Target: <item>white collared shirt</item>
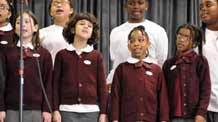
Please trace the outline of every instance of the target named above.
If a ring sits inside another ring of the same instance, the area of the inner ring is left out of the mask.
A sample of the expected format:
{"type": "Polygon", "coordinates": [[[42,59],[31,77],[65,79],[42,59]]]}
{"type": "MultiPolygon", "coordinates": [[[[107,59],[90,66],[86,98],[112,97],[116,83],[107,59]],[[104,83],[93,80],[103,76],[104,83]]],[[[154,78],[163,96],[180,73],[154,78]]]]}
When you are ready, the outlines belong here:
{"type": "MultiPolygon", "coordinates": [[[[75,112],[81,113],[94,112],[99,112],[100,110],[98,105],[86,104],[75,104],[71,105],[61,104],[59,107],[60,111],[75,112]]],[[[81,49],[77,49],[72,45],[74,44],[69,44],[66,49],[66,50],[71,51],[76,51],[77,55],[81,55],[83,52],[87,52],[88,53],[92,51],[94,50],[92,49],[94,49],[92,45],[90,46],[91,45],[87,45],[85,48],[81,49]]]]}
{"type": "MultiPolygon", "coordinates": [[[[140,61],[139,59],[133,57],[129,57],[127,60],[128,63],[134,64],[140,61]]],[[[147,63],[154,63],[154,59],[153,61],[150,57],[147,57],[142,60],[143,61],[147,63]]]]}
{"type": "Polygon", "coordinates": [[[52,57],[52,60],[54,66],[55,57],[58,51],[59,51],[66,48],[68,44],[68,43],[64,38],[62,32],[63,34],[63,28],[62,26],[54,25],[54,24],[47,27],[43,28],[39,30],[39,35],[42,47],[46,48],[50,53],[52,57]]]}
{"type": "Polygon", "coordinates": [[[83,54],[81,53],[83,52],[87,52],[87,53],[91,52],[94,48],[93,49],[93,45],[87,45],[85,48],[81,49],[77,49],[72,45],[74,44],[68,44],[67,48],[65,48],[69,51],[76,51],[77,55],[83,54]]]}
{"type": "Polygon", "coordinates": [[[8,24],[2,27],[0,27],[0,30],[3,31],[11,31],[13,29],[11,24],[9,22],[8,24]]]}
{"type": "MultiPolygon", "coordinates": [[[[26,48],[30,48],[32,51],[34,48],[34,47],[32,43],[33,42],[30,42],[26,44],[23,44],[23,47],[26,48]]],[[[20,44],[20,39],[17,44],[17,47],[21,47],[20,44]]]]}

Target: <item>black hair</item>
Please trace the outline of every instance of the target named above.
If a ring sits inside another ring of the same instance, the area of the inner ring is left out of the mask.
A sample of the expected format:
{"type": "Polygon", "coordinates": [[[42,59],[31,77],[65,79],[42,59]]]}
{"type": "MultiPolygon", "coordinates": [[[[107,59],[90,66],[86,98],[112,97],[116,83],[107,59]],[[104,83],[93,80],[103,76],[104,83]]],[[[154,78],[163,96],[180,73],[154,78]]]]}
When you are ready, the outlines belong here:
{"type": "MultiPolygon", "coordinates": [[[[35,49],[38,49],[36,48],[40,47],[40,43],[39,32],[39,28],[36,33],[35,31],[33,34],[32,41],[32,43],[35,49]]],[[[25,10],[22,14],[26,13],[27,14],[30,16],[33,21],[33,23],[34,25],[38,25],[37,19],[34,14],[30,11],[29,10],[25,10]]],[[[13,38],[15,45],[16,45],[20,38],[16,33],[14,33],[14,37],[13,38]]],[[[16,17],[16,19],[21,16],[21,13],[18,13],[16,17]]],[[[15,24],[16,26],[16,21],[15,19],[14,27],[16,27],[15,24]]]]}
{"type": "Polygon", "coordinates": [[[202,55],[202,50],[203,36],[201,29],[191,24],[184,24],[180,26],[179,26],[176,31],[176,34],[178,34],[181,29],[187,29],[189,30],[191,34],[191,38],[193,42],[193,48],[197,47],[198,45],[198,50],[200,55],[202,55]]]}
{"type": "Polygon", "coordinates": [[[149,39],[147,32],[145,31],[145,27],[140,25],[141,26],[138,26],[132,29],[129,34],[128,36],[128,40],[132,39],[131,38],[132,33],[137,30],[141,31],[141,33],[147,37],[149,39]]]}
{"type": "Polygon", "coordinates": [[[72,16],[63,31],[63,35],[67,42],[70,44],[74,42],[75,30],[76,25],[79,20],[83,20],[84,19],[90,21],[93,25],[93,31],[91,36],[88,40],[87,44],[92,45],[92,44],[96,44],[98,39],[99,39],[99,26],[98,26],[96,17],[93,14],[89,13],[77,13],[73,18],[72,16]]]}

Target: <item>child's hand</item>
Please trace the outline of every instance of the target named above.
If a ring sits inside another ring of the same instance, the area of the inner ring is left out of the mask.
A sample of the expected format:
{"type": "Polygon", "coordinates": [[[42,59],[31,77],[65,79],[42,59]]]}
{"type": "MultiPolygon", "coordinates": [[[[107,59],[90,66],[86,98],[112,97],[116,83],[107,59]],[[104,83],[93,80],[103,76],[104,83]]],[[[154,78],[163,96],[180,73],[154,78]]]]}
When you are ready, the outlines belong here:
{"type": "Polygon", "coordinates": [[[5,111],[0,111],[0,122],[5,122],[6,115],[5,111]]]}
{"type": "Polygon", "coordinates": [[[50,113],[48,112],[42,112],[42,122],[51,122],[51,118],[52,118],[50,113]]]}
{"type": "Polygon", "coordinates": [[[198,114],[195,118],[195,122],[205,122],[205,118],[203,116],[199,115],[198,114]]]}
{"type": "Polygon", "coordinates": [[[56,122],[61,122],[61,116],[59,111],[54,111],[53,114],[53,120],[51,121],[56,122]]]}
{"type": "Polygon", "coordinates": [[[106,114],[100,114],[99,121],[100,122],[107,122],[107,118],[106,114]]]}

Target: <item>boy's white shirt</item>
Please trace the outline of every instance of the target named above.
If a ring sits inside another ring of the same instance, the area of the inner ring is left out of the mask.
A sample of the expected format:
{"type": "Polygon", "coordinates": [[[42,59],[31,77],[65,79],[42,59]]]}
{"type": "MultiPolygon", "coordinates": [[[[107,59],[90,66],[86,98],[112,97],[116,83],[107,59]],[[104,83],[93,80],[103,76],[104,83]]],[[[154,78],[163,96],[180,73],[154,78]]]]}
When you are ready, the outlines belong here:
{"type": "Polygon", "coordinates": [[[43,28],[39,30],[39,35],[42,47],[46,48],[50,53],[52,57],[52,61],[54,65],[54,63],[55,57],[58,51],[59,51],[66,48],[68,44],[68,43],[64,38],[62,33],[64,28],[64,27],[53,24],[54,25],[51,25],[47,27],[43,28]]]}
{"type": "Polygon", "coordinates": [[[207,29],[206,28],[205,34],[206,42],[203,46],[203,55],[207,58],[209,65],[210,72],[211,84],[211,91],[210,102],[208,108],[209,111],[218,112],[218,64],[217,66],[218,58],[218,31],[214,31],[207,29]]]}
{"type": "MultiPolygon", "coordinates": [[[[98,105],[86,104],[76,104],[70,105],[62,104],[59,106],[59,110],[61,111],[74,112],[82,113],[93,112],[99,112],[100,110],[98,105]]],[[[87,52],[88,53],[92,51],[93,50],[94,50],[93,46],[88,45],[84,48],[79,50],[75,48],[72,44],[69,44],[66,49],[69,51],[76,51],[77,55],[79,55],[83,53],[83,52],[87,52]]]]}

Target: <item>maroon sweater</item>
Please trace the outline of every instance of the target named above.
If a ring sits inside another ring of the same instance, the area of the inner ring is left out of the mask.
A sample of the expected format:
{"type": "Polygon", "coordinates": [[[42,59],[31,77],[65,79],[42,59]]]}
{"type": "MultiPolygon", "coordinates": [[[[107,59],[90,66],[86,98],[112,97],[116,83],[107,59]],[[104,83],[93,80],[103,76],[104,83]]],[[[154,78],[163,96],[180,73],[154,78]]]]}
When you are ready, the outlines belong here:
{"type": "Polygon", "coordinates": [[[117,120],[120,122],[133,122],[138,121],[155,122],[159,115],[160,121],[167,121],[169,113],[168,108],[168,103],[167,90],[163,74],[160,67],[156,65],[143,62],[145,65],[139,67],[135,64],[131,64],[126,62],[119,65],[116,70],[114,76],[112,86],[112,90],[111,97],[112,99],[111,104],[112,108],[111,115],[111,120],[117,120]],[[159,113],[157,112],[159,108],[159,113]]]}
{"type": "MultiPolygon", "coordinates": [[[[5,75],[4,68],[5,70],[4,66],[6,66],[4,64],[2,52],[0,52],[0,100],[4,98],[4,94],[5,82],[5,75]]],[[[0,109],[2,107],[0,104],[0,109]]]]}
{"type": "Polygon", "coordinates": [[[211,90],[211,84],[209,72],[209,68],[208,63],[205,57],[198,55],[193,51],[183,56],[176,56],[166,61],[163,66],[163,69],[167,84],[168,88],[168,92],[170,109],[170,115],[172,118],[175,117],[177,111],[175,107],[178,103],[179,102],[181,106],[180,106],[182,113],[183,114],[179,117],[188,118],[193,118],[197,115],[201,115],[205,117],[207,112],[207,109],[209,102],[211,90]],[[174,90],[180,90],[181,96],[176,95],[177,92],[174,90]],[[177,82],[179,82],[179,86],[176,87],[177,82]]]}
{"type": "Polygon", "coordinates": [[[103,57],[98,51],[94,50],[88,53],[84,52],[79,56],[77,55],[75,51],[69,51],[65,49],[60,51],[59,51],[56,56],[54,68],[53,80],[54,88],[53,86],[54,92],[54,98],[53,102],[54,104],[53,109],[58,111],[60,103],[61,104],[66,104],[70,105],[75,104],[94,104],[99,105],[100,109],[100,113],[106,113],[107,97],[106,82],[104,66],[103,61],[103,57]]]}
{"type": "Polygon", "coordinates": [[[14,45],[13,42],[13,38],[14,30],[10,30],[12,31],[0,31],[0,50],[1,52],[5,52],[7,48],[13,46],[14,45]],[[6,41],[7,43],[8,44],[3,44],[2,41],[6,41]]]}
{"type": "MultiPolygon", "coordinates": [[[[6,78],[6,85],[5,90],[4,99],[0,99],[0,110],[12,109],[13,110],[19,110],[19,85],[20,77],[18,73],[19,67],[20,52],[20,48],[18,47],[13,47],[9,49],[8,49],[5,56],[6,78]]],[[[31,56],[33,57],[25,57],[24,60],[24,110],[37,110],[48,111],[48,108],[43,96],[40,84],[38,70],[37,63],[35,57],[31,56]]],[[[52,70],[52,61],[50,53],[45,49],[40,47],[41,48],[38,48],[36,52],[40,55],[39,59],[41,71],[42,78],[48,97],[49,101],[51,102],[52,70]]]]}

